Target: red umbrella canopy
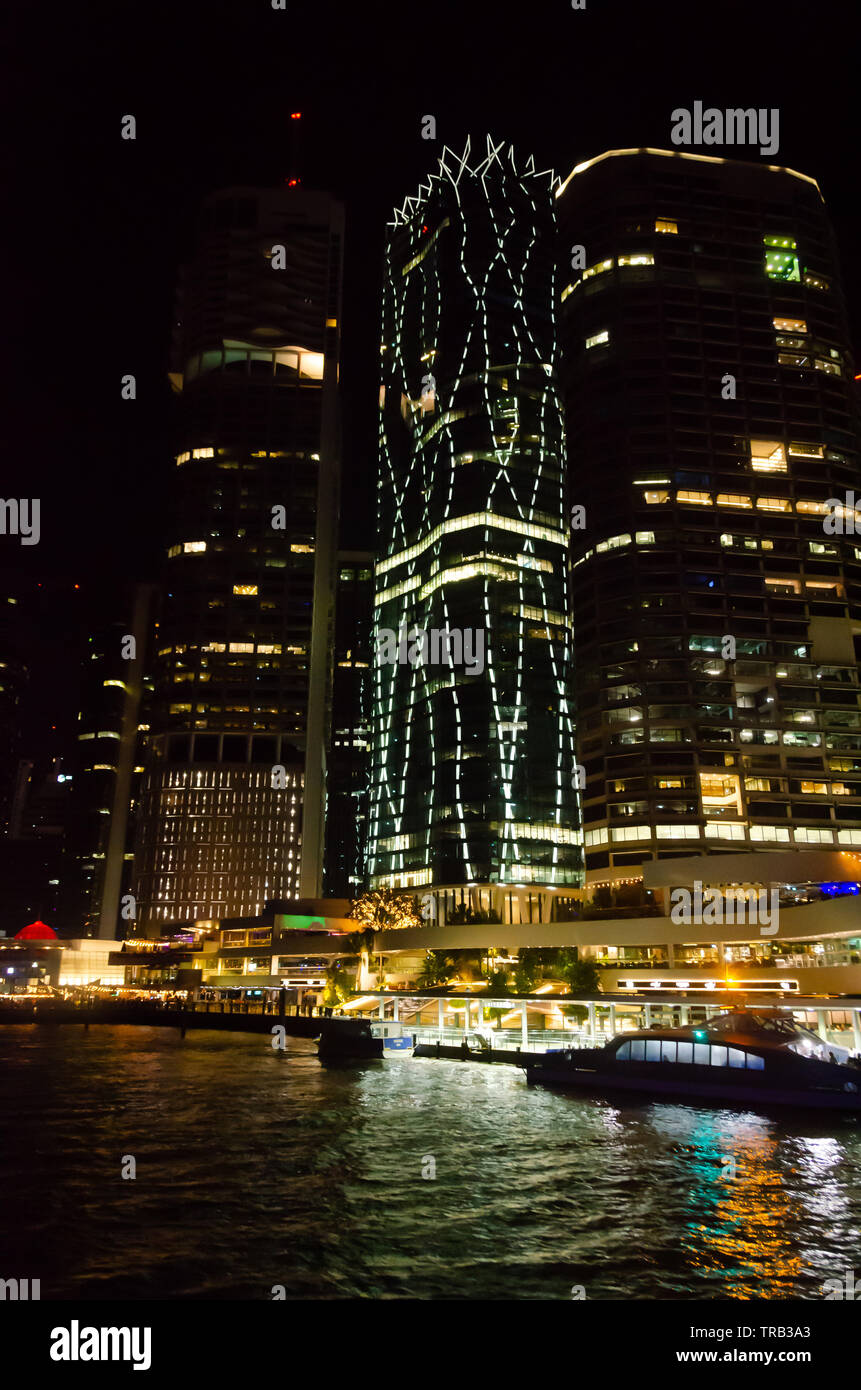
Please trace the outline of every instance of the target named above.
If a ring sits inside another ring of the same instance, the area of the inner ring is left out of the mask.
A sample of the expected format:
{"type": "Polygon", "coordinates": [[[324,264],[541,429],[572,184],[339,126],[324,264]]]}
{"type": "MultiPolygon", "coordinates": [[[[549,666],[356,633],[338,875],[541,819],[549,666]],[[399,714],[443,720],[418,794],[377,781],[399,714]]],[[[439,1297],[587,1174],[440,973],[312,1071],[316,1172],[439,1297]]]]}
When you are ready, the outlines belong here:
{"type": "Polygon", "coordinates": [[[50,940],[57,939],[57,933],[47,925],[40,921],[35,921],[24,928],[16,934],[15,940],[50,940]]]}

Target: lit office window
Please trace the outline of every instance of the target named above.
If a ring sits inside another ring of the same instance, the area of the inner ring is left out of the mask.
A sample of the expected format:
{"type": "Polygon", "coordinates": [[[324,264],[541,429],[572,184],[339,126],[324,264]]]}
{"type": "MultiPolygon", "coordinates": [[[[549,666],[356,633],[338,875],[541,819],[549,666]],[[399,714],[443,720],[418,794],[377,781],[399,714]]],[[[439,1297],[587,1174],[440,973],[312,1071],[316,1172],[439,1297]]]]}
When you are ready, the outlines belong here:
{"type": "Polygon", "coordinates": [[[796,244],[791,238],[771,236],[767,236],[762,239],[765,247],[765,272],[769,278],[786,282],[800,282],[801,278],[800,266],[796,252],[796,244]]]}

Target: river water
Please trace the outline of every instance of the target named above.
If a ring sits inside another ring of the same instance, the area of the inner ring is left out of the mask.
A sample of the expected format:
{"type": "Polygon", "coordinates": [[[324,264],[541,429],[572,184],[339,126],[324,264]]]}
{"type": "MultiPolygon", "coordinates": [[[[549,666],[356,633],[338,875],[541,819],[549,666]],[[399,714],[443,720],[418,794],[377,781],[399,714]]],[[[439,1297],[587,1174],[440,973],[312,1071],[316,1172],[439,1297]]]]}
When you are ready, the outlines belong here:
{"type": "Polygon", "coordinates": [[[572,1299],[723,1299],[821,1297],[822,1282],[861,1268],[861,1125],[849,1118],[761,1114],[665,1103],[617,1103],[528,1087],[518,1068],[427,1059],[323,1069],[311,1042],[289,1038],[286,1052],[275,1052],[265,1037],[155,1028],[70,1026],[0,1027],[0,1111],[4,1135],[0,1157],[0,1277],[39,1278],[45,1299],[271,1299],[277,1286],[290,1298],[572,1299]]]}

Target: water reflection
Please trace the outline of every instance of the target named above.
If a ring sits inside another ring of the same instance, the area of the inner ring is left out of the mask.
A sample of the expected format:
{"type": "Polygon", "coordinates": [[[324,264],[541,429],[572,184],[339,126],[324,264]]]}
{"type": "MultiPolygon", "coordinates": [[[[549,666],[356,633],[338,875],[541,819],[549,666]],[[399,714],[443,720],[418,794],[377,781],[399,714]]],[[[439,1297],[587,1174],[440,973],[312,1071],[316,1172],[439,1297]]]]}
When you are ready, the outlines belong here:
{"type": "Polygon", "coordinates": [[[0,1156],[0,1253],[15,1267],[38,1252],[44,1297],[268,1299],[271,1286],[283,1283],[290,1298],[360,1297],[569,1299],[572,1285],[584,1285],[588,1299],[820,1297],[823,1280],[861,1266],[861,1138],[855,1124],[643,1102],[623,1105],[527,1086],[518,1069],[428,1059],[336,1070],[322,1069],[310,1044],[292,1039],[286,1054],[275,1053],[265,1038],[200,1033],[181,1038],[165,1030],[0,1029],[0,1111],[15,1118],[0,1156]],[[120,1154],[137,1155],[138,1182],[118,1181],[120,1154]],[[422,1175],[426,1156],[434,1157],[434,1178],[422,1175]]]}

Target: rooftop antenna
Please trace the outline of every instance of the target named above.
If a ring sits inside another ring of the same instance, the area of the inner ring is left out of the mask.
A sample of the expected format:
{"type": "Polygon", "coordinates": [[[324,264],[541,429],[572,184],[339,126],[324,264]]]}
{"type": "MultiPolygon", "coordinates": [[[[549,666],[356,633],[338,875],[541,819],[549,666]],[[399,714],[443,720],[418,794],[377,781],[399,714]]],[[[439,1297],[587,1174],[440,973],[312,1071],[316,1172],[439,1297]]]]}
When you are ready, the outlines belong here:
{"type": "Polygon", "coordinates": [[[288,187],[297,187],[301,185],[300,166],[300,157],[301,141],[300,136],[302,115],[301,111],[292,111],[290,115],[290,141],[289,172],[285,181],[288,187]]]}

